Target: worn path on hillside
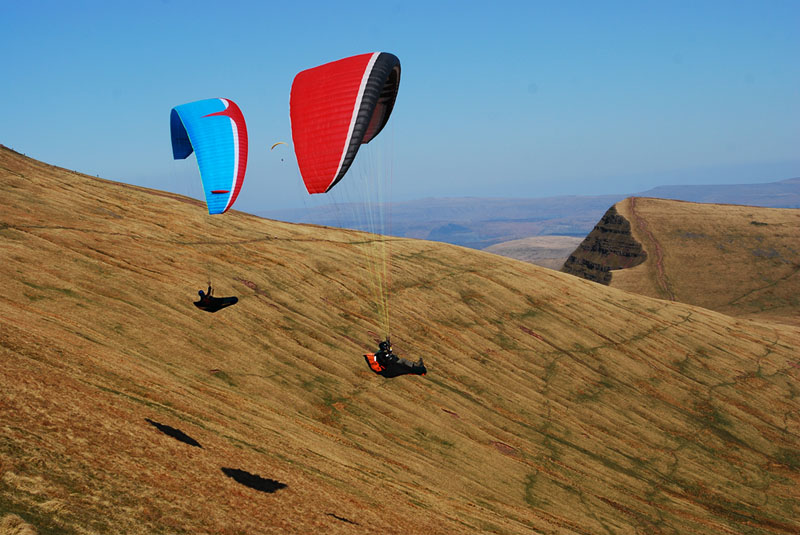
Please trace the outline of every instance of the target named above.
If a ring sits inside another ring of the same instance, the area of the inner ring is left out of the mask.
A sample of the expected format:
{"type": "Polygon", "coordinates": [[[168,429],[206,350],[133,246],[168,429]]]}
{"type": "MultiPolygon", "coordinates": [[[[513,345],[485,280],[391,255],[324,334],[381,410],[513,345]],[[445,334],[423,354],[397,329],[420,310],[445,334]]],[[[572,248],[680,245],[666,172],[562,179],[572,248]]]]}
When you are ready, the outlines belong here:
{"type": "Polygon", "coordinates": [[[629,205],[630,213],[636,225],[636,228],[644,235],[653,246],[654,259],[656,270],[656,277],[658,286],[662,289],[670,301],[676,301],[675,295],[670,285],[669,280],[666,274],[663,261],[664,257],[662,248],[659,242],[648,228],[646,221],[636,210],[637,197],[631,197],[629,205]]]}

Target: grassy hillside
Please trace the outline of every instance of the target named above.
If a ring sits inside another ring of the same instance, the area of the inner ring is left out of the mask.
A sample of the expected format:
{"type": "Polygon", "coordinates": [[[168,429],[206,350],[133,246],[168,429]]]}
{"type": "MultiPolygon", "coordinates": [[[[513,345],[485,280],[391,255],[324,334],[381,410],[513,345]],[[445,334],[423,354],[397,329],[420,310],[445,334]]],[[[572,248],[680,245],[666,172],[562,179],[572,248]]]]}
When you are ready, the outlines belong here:
{"type": "Polygon", "coordinates": [[[611,269],[602,281],[617,288],[650,296],[693,304],[735,316],[800,325],[800,210],[761,208],[748,206],[703,204],[634,197],[616,204],[575,252],[565,270],[589,278],[583,271],[592,271],[591,266],[611,269]],[[611,212],[625,225],[611,228],[607,223],[611,212]],[[630,254],[631,243],[645,252],[634,259],[630,254]]]}
{"type": "Polygon", "coordinates": [[[52,167],[0,148],[0,252],[0,363],[0,527],[48,533],[449,533],[796,533],[800,527],[800,329],[750,322],[691,306],[646,298],[491,254],[435,243],[392,238],[392,335],[403,356],[425,356],[429,375],[385,380],[368,371],[360,355],[371,347],[374,311],[365,291],[366,272],[358,245],[372,237],[360,233],[275,222],[236,212],[210,217],[197,201],[105,181],[52,167]],[[238,305],[213,315],[199,311],[190,303],[210,275],[220,295],[239,295],[238,305]]]}

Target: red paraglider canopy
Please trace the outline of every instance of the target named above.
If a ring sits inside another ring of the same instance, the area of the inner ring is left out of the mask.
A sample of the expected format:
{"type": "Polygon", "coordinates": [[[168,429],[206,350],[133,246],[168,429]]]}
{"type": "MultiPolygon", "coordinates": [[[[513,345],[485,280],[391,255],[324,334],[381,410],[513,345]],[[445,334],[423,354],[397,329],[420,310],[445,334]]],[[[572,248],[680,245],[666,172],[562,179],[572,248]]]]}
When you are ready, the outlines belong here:
{"type": "Polygon", "coordinates": [[[302,177],[309,193],[326,193],[345,175],[362,143],[367,143],[380,132],[388,120],[395,102],[399,85],[400,73],[399,59],[390,53],[377,52],[354,56],[329,63],[298,73],[293,82],[290,99],[290,115],[294,148],[302,177]]]}

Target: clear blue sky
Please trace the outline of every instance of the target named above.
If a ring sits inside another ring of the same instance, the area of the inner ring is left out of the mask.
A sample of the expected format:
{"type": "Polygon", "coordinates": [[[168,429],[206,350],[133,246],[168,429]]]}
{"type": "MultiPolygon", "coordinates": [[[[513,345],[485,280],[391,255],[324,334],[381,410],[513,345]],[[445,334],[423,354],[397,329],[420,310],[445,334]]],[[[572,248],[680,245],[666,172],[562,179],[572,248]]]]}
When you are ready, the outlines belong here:
{"type": "Polygon", "coordinates": [[[446,196],[539,197],[560,194],[632,193],[665,184],[766,182],[800,175],[800,1],[590,1],[466,2],[462,1],[340,2],[70,1],[0,0],[0,98],[0,142],[37,159],[105,178],[189,194],[194,162],[172,162],[169,134],[169,111],[175,105],[203,98],[226,97],[238,103],[246,118],[250,139],[248,174],[236,208],[251,212],[302,205],[296,166],[290,151],[283,162],[267,149],[275,140],[291,141],[288,104],[291,81],[298,71],[350,55],[384,50],[399,56],[403,69],[398,101],[390,123],[394,155],[393,200],[446,196]]]}

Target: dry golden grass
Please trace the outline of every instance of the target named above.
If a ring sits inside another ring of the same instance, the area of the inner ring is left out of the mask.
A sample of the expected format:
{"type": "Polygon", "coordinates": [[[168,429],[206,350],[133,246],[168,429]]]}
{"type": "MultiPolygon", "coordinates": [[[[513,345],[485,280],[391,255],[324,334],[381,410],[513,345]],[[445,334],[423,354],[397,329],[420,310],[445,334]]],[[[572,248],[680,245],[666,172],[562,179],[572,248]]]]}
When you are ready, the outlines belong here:
{"type": "Polygon", "coordinates": [[[7,514],[7,515],[0,517],[0,535],[36,535],[36,530],[17,515],[13,514],[7,514]]]}
{"type": "Polygon", "coordinates": [[[637,267],[613,272],[610,286],[642,294],[697,305],[738,317],[787,323],[800,326],[800,210],[764,208],[732,205],[704,204],[646,198],[629,198],[616,205],[618,212],[631,222],[632,233],[648,253],[647,261],[637,267]]]}
{"type": "Polygon", "coordinates": [[[396,348],[407,357],[425,356],[429,375],[386,380],[369,373],[360,354],[370,348],[375,313],[364,289],[366,275],[357,243],[369,237],[359,233],[269,221],[236,212],[211,218],[197,201],[96,179],[39,163],[1,148],[0,187],[5,204],[0,216],[0,364],[0,516],[14,514],[42,534],[57,533],[355,533],[396,534],[798,533],[800,513],[800,331],[796,327],[750,322],[696,307],[642,297],[513,260],[438,243],[392,239],[392,333],[396,348]],[[190,305],[210,274],[220,295],[238,294],[240,303],[211,316],[190,305]],[[223,474],[221,468],[241,469],[288,485],[271,495],[243,486],[223,474]],[[159,432],[147,419],[179,429],[203,445],[195,448],[159,432]]]}

